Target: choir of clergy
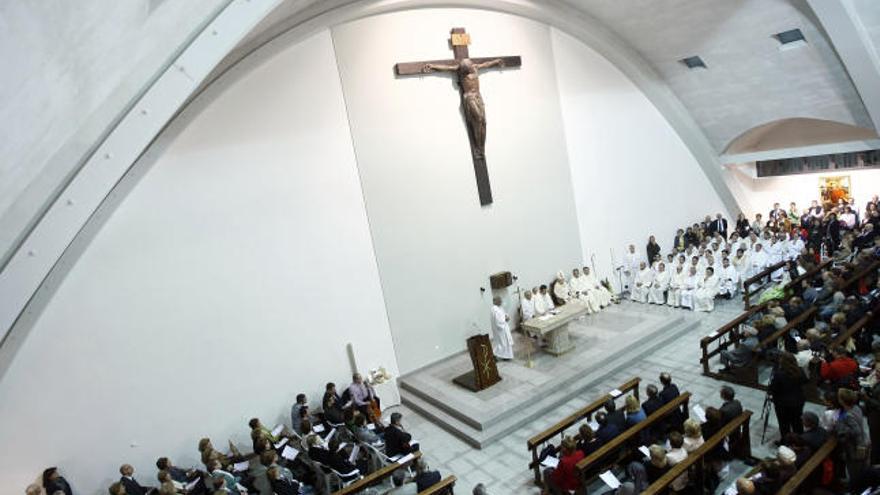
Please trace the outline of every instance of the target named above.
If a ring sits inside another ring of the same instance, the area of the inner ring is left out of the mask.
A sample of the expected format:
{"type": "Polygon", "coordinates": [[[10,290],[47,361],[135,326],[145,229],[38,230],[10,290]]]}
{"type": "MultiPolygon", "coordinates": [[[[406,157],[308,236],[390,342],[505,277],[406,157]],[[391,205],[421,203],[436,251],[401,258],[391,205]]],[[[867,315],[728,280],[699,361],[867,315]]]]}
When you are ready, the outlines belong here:
{"type": "MultiPolygon", "coordinates": [[[[570,279],[566,279],[564,272],[559,271],[553,284],[552,292],[558,302],[565,304],[574,302],[585,306],[588,314],[595,313],[614,302],[614,295],[600,283],[599,279],[591,272],[590,268],[585,266],[581,269],[574,268],[570,279]]],[[[555,309],[554,301],[546,284],[523,292],[520,302],[522,321],[548,314],[555,309]]]]}

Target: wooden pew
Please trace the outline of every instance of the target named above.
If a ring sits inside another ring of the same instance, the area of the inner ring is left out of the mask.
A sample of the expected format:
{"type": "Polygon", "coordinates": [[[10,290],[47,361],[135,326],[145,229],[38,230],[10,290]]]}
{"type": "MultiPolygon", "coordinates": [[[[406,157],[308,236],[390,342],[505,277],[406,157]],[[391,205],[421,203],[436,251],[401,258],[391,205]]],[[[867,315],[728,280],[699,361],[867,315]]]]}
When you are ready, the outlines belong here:
{"type": "Polygon", "coordinates": [[[787,294],[798,289],[803,281],[811,279],[827,268],[832,264],[833,260],[829,258],[829,259],[823,262],[813,269],[791,280],[784,288],[787,294]]]}
{"type": "Polygon", "coordinates": [[[702,338],[700,344],[702,352],[702,356],[700,360],[703,370],[703,375],[715,378],[719,378],[719,374],[710,370],[710,359],[718,355],[724,350],[737,344],[742,338],[742,334],[739,330],[740,326],[750,319],[754,314],[762,310],[766,307],[766,303],[753,307],[736,318],[723,326],[710,335],[702,338]],[[710,347],[714,344],[718,346],[710,351],[710,347]]]}
{"type": "Polygon", "coordinates": [[[449,495],[453,494],[453,488],[457,478],[453,475],[448,476],[448,477],[433,485],[427,489],[418,493],[421,495],[449,495]]]}
{"type": "Polygon", "coordinates": [[[775,331],[770,335],[761,341],[755,351],[761,351],[776,346],[779,339],[786,335],[792,330],[800,326],[809,319],[814,317],[818,311],[818,306],[811,306],[811,307],[790,321],[783,327],[775,331]]]}
{"type": "Polygon", "coordinates": [[[400,468],[405,468],[411,465],[422,456],[421,452],[415,452],[412,458],[403,463],[391,463],[381,468],[353,483],[333,493],[332,495],[352,495],[361,491],[369,487],[382,482],[393,474],[393,472],[400,468]]]}
{"type": "MultiPolygon", "coordinates": [[[[768,283],[772,273],[781,268],[785,268],[787,261],[783,260],[766,268],[757,274],[743,281],[743,287],[744,309],[749,311],[750,307],[750,297],[752,294],[750,290],[750,286],[755,283],[766,277],[768,278],[768,283]]],[[[766,283],[761,286],[762,289],[766,284],[766,283]]]]}
{"type": "Polygon", "coordinates": [[[776,495],[793,495],[799,492],[800,487],[835,449],[837,445],[837,438],[832,435],[829,438],[804,464],[780,489],[776,495]]]}
{"type": "Polygon", "coordinates": [[[642,421],[622,432],[616,437],[580,461],[576,466],[583,487],[587,486],[592,479],[599,474],[628,456],[627,447],[642,445],[638,441],[641,432],[659,424],[678,409],[683,413],[683,419],[688,418],[688,406],[691,393],[683,392],[677,397],[659,409],[642,421]]]}
{"type": "MultiPolygon", "coordinates": [[[[606,401],[614,398],[609,392],[590,404],[576,411],[546,430],[530,438],[527,442],[527,448],[531,451],[532,457],[532,461],[529,467],[533,469],[534,473],[535,482],[538,486],[542,486],[542,476],[540,464],[538,460],[539,449],[547,442],[558,435],[564,435],[566,429],[572,427],[581,420],[590,418],[597,411],[602,410],[606,401]]],[[[625,397],[631,390],[636,398],[639,399],[639,391],[640,377],[634,377],[617,388],[621,393],[620,397],[625,397]]]]}
{"type": "Polygon", "coordinates": [[[731,444],[732,456],[742,459],[751,459],[751,451],[749,423],[752,411],[745,411],[740,415],[733,419],[713,436],[705,440],[704,444],[687,456],[684,460],[673,467],[640,494],[645,495],[658,495],[664,493],[670,484],[684,473],[694,468],[690,480],[694,481],[695,486],[702,487],[704,481],[703,477],[706,467],[705,456],[723,443],[725,439],[733,434],[738,438],[742,439],[737,445],[736,452],[731,444]]]}

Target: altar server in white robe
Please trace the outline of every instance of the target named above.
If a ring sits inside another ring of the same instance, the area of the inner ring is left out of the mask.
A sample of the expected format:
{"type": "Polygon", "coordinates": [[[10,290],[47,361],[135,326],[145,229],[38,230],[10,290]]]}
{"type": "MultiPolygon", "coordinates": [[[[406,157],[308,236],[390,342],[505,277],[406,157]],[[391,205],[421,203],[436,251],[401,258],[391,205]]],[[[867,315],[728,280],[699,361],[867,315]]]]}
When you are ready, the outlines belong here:
{"type": "Polygon", "coordinates": [[[638,274],[640,262],[643,261],[643,257],[636,252],[635,245],[631,244],[627,248],[624,257],[623,271],[624,277],[625,290],[632,290],[637,274],[638,274]]]}
{"type": "Polygon", "coordinates": [[[535,302],[535,312],[537,316],[545,315],[555,307],[548,291],[546,285],[541,285],[538,294],[533,298],[535,302]]]}
{"type": "Polygon", "coordinates": [[[497,296],[493,298],[492,317],[492,330],[493,350],[496,358],[503,360],[512,360],[514,356],[513,349],[513,339],[509,324],[509,317],[501,306],[503,300],[497,296]]]}
{"type": "Polygon", "coordinates": [[[562,304],[567,303],[573,296],[573,292],[570,287],[565,278],[564,274],[561,270],[557,272],[557,277],[553,287],[553,293],[557,300],[562,302],[562,304]]]}
{"type": "Polygon", "coordinates": [[[614,297],[612,293],[608,289],[604,287],[593,273],[589,267],[584,266],[582,270],[582,278],[584,279],[584,283],[587,288],[593,292],[599,304],[600,309],[610,305],[614,297]]]}
{"type": "Polygon", "coordinates": [[[523,297],[521,300],[521,305],[522,321],[526,321],[535,317],[536,313],[535,301],[533,298],[532,291],[527,290],[523,292],[523,297]]]}
{"type": "Polygon", "coordinates": [[[681,304],[681,291],[685,283],[687,277],[687,273],[684,268],[684,265],[679,265],[675,266],[675,271],[671,274],[667,295],[667,304],[672,307],[679,307],[681,304]]]}
{"type": "Polygon", "coordinates": [[[588,314],[597,313],[601,308],[599,302],[594,290],[587,285],[586,278],[581,274],[579,269],[575,268],[572,272],[572,277],[569,283],[570,290],[576,299],[586,306],[588,314]]]}
{"type": "Polygon", "coordinates": [[[714,273],[713,267],[707,267],[704,278],[699,281],[693,297],[694,307],[694,311],[712,311],[714,308],[714,299],[718,293],[719,289],[719,282],[718,278],[714,273]]]}
{"type": "Polygon", "coordinates": [[[722,262],[722,266],[718,273],[719,283],[719,294],[725,296],[729,299],[736,295],[739,284],[739,275],[735,267],[731,263],[729,258],[724,258],[722,262]]]}
{"type": "Polygon", "coordinates": [[[639,270],[636,276],[631,292],[631,299],[634,301],[643,303],[647,302],[648,290],[653,280],[654,272],[647,266],[646,262],[642,261],[639,266],[639,270]]]}
{"type": "Polygon", "coordinates": [[[665,304],[666,292],[669,288],[670,276],[671,272],[667,271],[665,263],[660,262],[657,267],[657,271],[654,275],[653,279],[648,291],[648,301],[652,304],[665,304]]]}
{"type": "Polygon", "coordinates": [[[695,266],[690,266],[688,269],[688,273],[682,284],[680,292],[680,306],[685,308],[692,309],[693,307],[693,296],[698,284],[698,278],[697,271],[695,266]]]}

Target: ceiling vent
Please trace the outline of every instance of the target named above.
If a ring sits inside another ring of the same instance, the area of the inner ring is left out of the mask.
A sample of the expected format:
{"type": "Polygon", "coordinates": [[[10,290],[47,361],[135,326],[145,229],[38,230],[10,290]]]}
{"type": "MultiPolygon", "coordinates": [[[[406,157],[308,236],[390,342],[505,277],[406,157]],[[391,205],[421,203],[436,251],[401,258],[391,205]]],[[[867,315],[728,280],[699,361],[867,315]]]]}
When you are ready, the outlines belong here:
{"type": "Polygon", "coordinates": [[[698,56],[692,56],[680,60],[680,62],[687,66],[690,69],[697,69],[699,68],[706,69],[707,67],[704,61],[698,56]]]}
{"type": "Polygon", "coordinates": [[[778,33],[772,36],[780,43],[780,50],[786,50],[799,47],[806,45],[806,41],[803,34],[799,28],[778,33]]]}

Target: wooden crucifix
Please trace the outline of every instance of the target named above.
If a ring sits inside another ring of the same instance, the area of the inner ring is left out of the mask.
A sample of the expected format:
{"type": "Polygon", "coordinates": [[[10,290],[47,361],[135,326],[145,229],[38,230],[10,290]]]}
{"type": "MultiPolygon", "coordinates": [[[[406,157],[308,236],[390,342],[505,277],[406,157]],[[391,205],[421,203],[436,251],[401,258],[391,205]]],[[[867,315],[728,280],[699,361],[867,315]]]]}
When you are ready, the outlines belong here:
{"type": "Polygon", "coordinates": [[[454,55],[454,59],[399,63],[394,66],[396,74],[400,76],[421,75],[437,72],[453,72],[457,74],[464,116],[468,131],[479,197],[481,207],[492,203],[492,195],[485,156],[486,124],[485,108],[479,89],[479,70],[494,67],[521,67],[521,57],[515,56],[470,58],[468,51],[470,37],[463,28],[452,28],[450,42],[454,55]]]}

